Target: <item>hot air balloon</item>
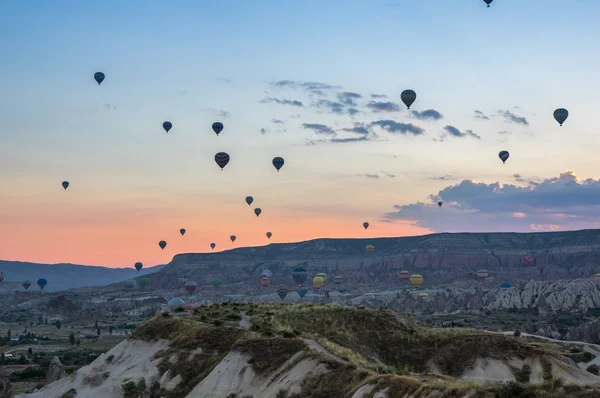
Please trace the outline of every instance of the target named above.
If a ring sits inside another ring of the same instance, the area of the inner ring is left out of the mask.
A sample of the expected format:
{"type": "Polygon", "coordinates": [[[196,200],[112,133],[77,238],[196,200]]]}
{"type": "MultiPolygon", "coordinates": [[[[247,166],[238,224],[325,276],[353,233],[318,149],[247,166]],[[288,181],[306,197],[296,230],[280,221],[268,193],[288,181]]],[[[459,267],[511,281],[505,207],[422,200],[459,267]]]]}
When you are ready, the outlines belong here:
{"type": "Polygon", "coordinates": [[[443,203],[442,201],[438,201],[437,203],[439,207],[441,207],[443,203]]]}
{"type": "Polygon", "coordinates": [[[297,285],[297,286],[301,286],[306,280],[308,277],[308,272],[304,267],[298,266],[292,270],[292,278],[297,285]]]}
{"type": "Polygon", "coordinates": [[[374,252],[375,248],[373,245],[367,245],[365,248],[366,252],[370,254],[374,252]]]}
{"type": "Polygon", "coordinates": [[[267,232],[266,235],[269,240],[272,236],[272,233],[271,232],[267,232]]]}
{"type": "Polygon", "coordinates": [[[410,279],[410,272],[405,270],[404,270],[399,273],[400,278],[407,281],[410,279]]]}
{"type": "Polygon", "coordinates": [[[500,151],[498,157],[502,160],[503,164],[504,164],[509,157],[510,155],[508,151],[502,150],[504,151],[500,151]]]}
{"type": "Polygon", "coordinates": [[[220,286],[222,282],[220,278],[214,277],[211,281],[211,285],[212,285],[214,289],[218,289],[220,286]]]}
{"type": "Polygon", "coordinates": [[[262,278],[260,282],[263,287],[264,288],[268,288],[270,283],[270,279],[267,277],[262,277],[262,278]]]}
{"type": "Polygon", "coordinates": [[[483,269],[477,271],[477,277],[482,281],[484,281],[488,276],[488,271],[483,269]]]}
{"type": "Polygon", "coordinates": [[[22,286],[23,286],[25,290],[29,290],[28,289],[31,285],[31,281],[27,280],[26,280],[22,282],[22,286]]]}
{"type": "Polygon", "coordinates": [[[323,286],[325,282],[323,277],[317,276],[316,275],[313,279],[313,285],[318,289],[323,286]]]}
{"type": "Polygon", "coordinates": [[[214,159],[218,166],[223,170],[225,166],[229,163],[230,159],[230,157],[227,153],[223,152],[220,152],[215,155],[214,159]]]}
{"type": "Polygon", "coordinates": [[[335,276],[334,278],[334,282],[336,286],[338,286],[343,282],[343,278],[340,276],[335,276]]]}
{"type": "Polygon", "coordinates": [[[215,243],[211,243],[210,246],[212,250],[213,248],[213,251],[216,246],[216,244],[215,243]]]}
{"type": "Polygon", "coordinates": [[[423,293],[419,293],[418,296],[424,298],[428,298],[429,296],[429,294],[427,293],[421,292],[423,293]]]}
{"type": "Polygon", "coordinates": [[[123,284],[125,288],[130,289],[134,289],[136,285],[136,281],[134,280],[126,280],[123,284]]]}
{"type": "Polygon", "coordinates": [[[97,72],[94,74],[94,78],[98,84],[99,86],[105,79],[105,74],[101,72],[97,72]]]}
{"type": "Polygon", "coordinates": [[[186,233],[186,229],[182,229],[184,228],[180,229],[180,233],[182,236],[186,233]]]}
{"type": "Polygon", "coordinates": [[[230,238],[230,239],[232,243],[235,242],[236,238],[236,237],[235,235],[231,235],[230,238]]]}
{"type": "Polygon", "coordinates": [[[172,127],[172,123],[168,121],[165,121],[162,125],[164,130],[168,133],[172,127]]]}
{"type": "Polygon", "coordinates": [[[564,122],[565,122],[569,115],[569,113],[567,109],[561,108],[559,108],[554,111],[553,115],[555,119],[559,124],[561,127],[564,122]]]}
{"type": "Polygon", "coordinates": [[[251,205],[252,204],[254,200],[252,196],[247,196],[245,199],[246,203],[249,205],[251,205]]]}
{"type": "Polygon", "coordinates": [[[411,285],[415,287],[415,289],[418,289],[423,282],[423,276],[419,274],[414,274],[410,276],[410,281],[411,285]]]}
{"type": "Polygon", "coordinates": [[[165,248],[167,244],[166,241],[162,240],[159,243],[160,248],[164,250],[164,248],[165,248]]]}
{"type": "Polygon", "coordinates": [[[318,273],[314,276],[318,277],[322,277],[325,283],[326,281],[327,283],[327,274],[320,272],[322,273],[318,273]]]}
{"type": "Polygon", "coordinates": [[[401,94],[401,99],[403,102],[407,107],[407,109],[410,109],[410,106],[415,102],[416,98],[416,92],[412,90],[404,90],[401,94]]]}
{"type": "Polygon", "coordinates": [[[502,282],[501,284],[500,282],[499,288],[503,290],[505,290],[512,287],[512,286],[513,285],[508,282],[502,282]]]}
{"type": "Polygon", "coordinates": [[[259,208],[255,208],[254,210],[254,214],[255,213],[257,217],[261,214],[262,210],[259,208]]]}
{"type": "Polygon", "coordinates": [[[179,298],[173,298],[169,300],[167,305],[169,310],[174,311],[179,309],[183,307],[185,302],[184,301],[183,299],[179,298]]]}
{"type": "Polygon", "coordinates": [[[300,297],[301,298],[303,298],[308,292],[308,288],[305,286],[298,286],[296,289],[296,291],[300,297]]]}
{"type": "Polygon", "coordinates": [[[274,157],[272,161],[273,166],[277,169],[278,172],[283,167],[284,163],[285,163],[283,158],[281,157],[274,157]]]}
{"type": "Polygon", "coordinates": [[[215,122],[212,124],[212,128],[213,130],[216,134],[218,136],[221,131],[222,131],[224,127],[222,123],[220,122],[215,122]]]}
{"type": "Polygon", "coordinates": [[[492,3],[493,0],[484,0],[484,1],[487,5],[488,9],[489,8],[491,3],[492,3]]]}
{"type": "Polygon", "coordinates": [[[525,256],[523,259],[523,263],[528,267],[530,267],[533,263],[533,258],[530,256],[525,256]]]}
{"type": "Polygon", "coordinates": [[[365,230],[368,229],[369,225],[369,223],[367,222],[363,222],[363,226],[365,230]]]}
{"type": "Polygon", "coordinates": [[[37,280],[37,284],[42,291],[47,284],[47,279],[43,278],[41,278],[37,280]]]}
{"type": "Polygon", "coordinates": [[[264,277],[271,278],[272,276],[272,272],[270,270],[266,269],[262,271],[262,276],[264,277]]]}
{"type": "Polygon", "coordinates": [[[277,289],[277,293],[282,300],[287,296],[288,292],[289,291],[287,286],[283,285],[279,285],[277,289]]]}
{"type": "Polygon", "coordinates": [[[138,278],[138,283],[143,290],[146,286],[147,286],[149,281],[148,280],[147,278],[140,278],[139,280],[138,278]]]}
{"type": "Polygon", "coordinates": [[[136,262],[134,266],[137,271],[140,272],[140,271],[143,267],[143,264],[140,262],[136,262]]]}
{"type": "Polygon", "coordinates": [[[594,277],[596,281],[600,281],[600,273],[598,273],[594,275],[594,277]]]}
{"type": "Polygon", "coordinates": [[[62,187],[66,190],[69,186],[70,185],[68,181],[63,181],[61,185],[62,185],[62,187]]]}
{"type": "Polygon", "coordinates": [[[194,292],[197,288],[197,283],[193,281],[188,281],[184,283],[184,288],[190,295],[194,293],[194,292]]]}

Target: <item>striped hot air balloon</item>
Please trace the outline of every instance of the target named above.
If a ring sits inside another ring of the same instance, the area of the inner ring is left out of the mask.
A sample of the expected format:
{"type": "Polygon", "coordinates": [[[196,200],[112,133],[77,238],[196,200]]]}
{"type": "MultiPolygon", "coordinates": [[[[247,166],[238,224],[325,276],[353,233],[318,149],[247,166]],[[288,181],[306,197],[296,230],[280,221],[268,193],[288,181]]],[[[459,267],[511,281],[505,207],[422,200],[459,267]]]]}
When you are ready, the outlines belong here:
{"type": "Polygon", "coordinates": [[[373,245],[368,245],[365,247],[365,251],[370,254],[374,252],[375,248],[373,245]]]}
{"type": "Polygon", "coordinates": [[[260,282],[263,288],[268,288],[270,284],[270,279],[267,277],[263,277],[260,282]]]}
{"type": "Polygon", "coordinates": [[[404,270],[399,273],[400,279],[402,279],[408,281],[410,278],[410,272],[406,270],[404,270]]]}
{"type": "Polygon", "coordinates": [[[523,263],[528,267],[532,266],[533,264],[533,258],[530,256],[525,256],[523,259],[523,263]]]}
{"type": "Polygon", "coordinates": [[[484,281],[488,276],[488,271],[483,269],[477,271],[477,277],[482,281],[484,281]]]}
{"type": "Polygon", "coordinates": [[[561,108],[559,108],[554,111],[553,115],[555,119],[559,124],[561,127],[564,122],[565,122],[569,115],[569,113],[567,109],[561,108]]]}
{"type": "Polygon", "coordinates": [[[417,95],[415,91],[413,90],[407,89],[402,92],[400,97],[401,97],[402,102],[407,106],[407,109],[410,109],[410,106],[415,102],[417,95]]]}
{"type": "Polygon", "coordinates": [[[277,289],[277,293],[282,300],[286,297],[289,291],[288,287],[284,285],[280,285],[277,289]]]}
{"type": "Polygon", "coordinates": [[[223,152],[220,152],[215,155],[214,159],[218,166],[223,170],[225,166],[229,163],[230,159],[230,157],[227,153],[223,152]]]}
{"type": "Polygon", "coordinates": [[[334,278],[334,282],[336,286],[342,285],[340,284],[343,282],[343,278],[340,276],[335,276],[334,278]]]}
{"type": "Polygon", "coordinates": [[[410,276],[410,281],[411,285],[415,287],[415,289],[418,289],[423,282],[423,276],[419,274],[414,274],[410,276]]]}

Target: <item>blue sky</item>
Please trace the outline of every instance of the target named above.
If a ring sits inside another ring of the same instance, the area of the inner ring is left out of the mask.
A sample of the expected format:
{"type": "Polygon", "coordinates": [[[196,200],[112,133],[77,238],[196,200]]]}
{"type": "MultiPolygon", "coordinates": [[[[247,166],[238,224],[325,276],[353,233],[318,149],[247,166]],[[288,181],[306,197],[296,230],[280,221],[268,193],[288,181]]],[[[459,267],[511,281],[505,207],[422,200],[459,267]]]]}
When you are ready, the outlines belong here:
{"type": "MultiPolygon", "coordinates": [[[[570,214],[568,209],[538,212],[515,205],[511,212],[527,214],[506,222],[488,218],[491,211],[468,207],[459,196],[446,201],[458,218],[440,224],[409,205],[421,202],[432,205],[431,196],[466,179],[487,184],[498,182],[527,187],[571,170],[584,179],[597,177],[597,154],[600,149],[595,117],[600,89],[598,43],[600,4],[592,0],[495,0],[488,9],[482,0],[426,1],[113,1],[5,2],[0,17],[0,89],[6,95],[0,96],[0,184],[12,188],[0,201],[0,215],[8,221],[1,228],[0,258],[31,260],[57,259],[122,265],[135,257],[126,246],[112,257],[101,253],[103,247],[121,242],[137,222],[152,250],[140,245],[137,251],[154,250],[162,229],[178,231],[185,219],[199,232],[195,243],[172,250],[202,251],[211,239],[225,241],[248,209],[235,207],[247,194],[264,197],[264,207],[279,215],[270,220],[267,210],[263,226],[244,226],[248,239],[239,239],[240,245],[264,243],[264,229],[269,227],[280,241],[325,236],[354,236],[345,225],[370,220],[372,236],[412,234],[443,230],[530,230],[596,226],[596,219],[556,221],[554,214],[570,214]],[[77,244],[89,254],[56,254],[56,241],[68,238],[55,230],[63,225],[78,226],[77,244]],[[398,96],[407,87],[417,92],[416,111],[435,110],[444,116],[438,120],[420,120],[406,110],[398,96]],[[421,127],[423,135],[392,133],[379,127],[389,120],[421,127]],[[340,129],[367,128],[368,140],[350,143],[325,142],[334,138],[359,137],[340,129]],[[339,102],[343,92],[362,95],[338,114],[323,101],[339,102]],[[217,151],[227,151],[233,160],[222,173],[211,159],[217,151]],[[398,103],[400,111],[374,113],[369,101],[398,103]],[[570,119],[560,128],[551,115],[557,107],[569,108],[570,119]],[[270,162],[275,155],[287,159],[283,171],[274,174],[270,162]],[[68,202],[56,188],[64,178],[71,182],[68,202]],[[225,124],[224,132],[216,138],[209,127],[217,119],[225,124]],[[100,70],[108,76],[99,88],[91,77],[100,70]],[[460,216],[464,210],[484,218],[483,224],[460,216]],[[512,153],[506,166],[496,156],[504,148],[512,153]],[[308,82],[326,86],[322,95],[315,94],[308,82]],[[174,123],[168,136],[160,126],[166,119],[174,123]],[[32,231],[25,237],[13,233],[16,227],[32,231]],[[302,108],[274,101],[302,101],[302,108]],[[465,136],[455,137],[443,131],[460,132],[465,136]],[[124,221],[124,213],[138,216],[124,221]],[[320,227],[326,215],[329,227],[320,227]],[[101,230],[111,237],[93,235],[101,230]],[[349,107],[359,111],[351,117],[349,107]]],[[[148,254],[149,261],[163,261],[148,254]]]]}

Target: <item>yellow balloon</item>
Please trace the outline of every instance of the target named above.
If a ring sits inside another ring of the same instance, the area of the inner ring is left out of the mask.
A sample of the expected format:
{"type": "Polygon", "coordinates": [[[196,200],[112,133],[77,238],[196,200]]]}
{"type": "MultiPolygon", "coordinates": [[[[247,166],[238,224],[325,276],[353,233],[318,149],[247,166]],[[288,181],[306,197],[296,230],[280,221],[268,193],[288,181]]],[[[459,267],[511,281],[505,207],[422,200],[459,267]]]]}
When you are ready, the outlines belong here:
{"type": "Polygon", "coordinates": [[[412,276],[411,274],[410,281],[411,285],[415,286],[417,289],[423,282],[423,276],[419,274],[413,274],[412,276]]]}
{"type": "Polygon", "coordinates": [[[313,284],[316,288],[320,288],[323,285],[325,281],[323,277],[319,276],[315,276],[313,279],[313,284]]]}
{"type": "Polygon", "coordinates": [[[365,249],[367,253],[373,253],[375,249],[376,248],[372,245],[367,245],[365,249]]]}

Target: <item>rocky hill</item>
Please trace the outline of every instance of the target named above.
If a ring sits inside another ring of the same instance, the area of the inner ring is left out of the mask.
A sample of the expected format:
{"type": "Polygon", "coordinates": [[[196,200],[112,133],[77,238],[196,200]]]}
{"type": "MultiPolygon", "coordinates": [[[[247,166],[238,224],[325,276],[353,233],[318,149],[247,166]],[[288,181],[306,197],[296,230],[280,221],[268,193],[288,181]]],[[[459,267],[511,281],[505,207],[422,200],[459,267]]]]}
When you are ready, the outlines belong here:
{"type": "Polygon", "coordinates": [[[263,269],[269,269],[273,274],[273,283],[292,284],[291,270],[298,265],[306,267],[312,275],[320,272],[344,276],[344,285],[359,288],[366,286],[372,289],[391,288],[399,285],[398,273],[402,270],[421,273],[425,278],[424,287],[464,279],[474,279],[477,269],[484,268],[499,281],[555,280],[562,279],[587,278],[600,271],[600,230],[579,230],[581,231],[526,233],[444,233],[413,237],[354,239],[319,239],[297,243],[272,244],[260,247],[248,247],[213,253],[178,254],[162,271],[149,276],[151,288],[177,288],[179,277],[184,276],[201,284],[208,284],[214,276],[223,279],[223,289],[244,293],[256,290],[263,269]],[[529,268],[523,265],[523,256],[532,256],[533,264],[529,268]],[[375,245],[375,253],[367,254],[364,248],[367,244],[375,245]]]}
{"type": "Polygon", "coordinates": [[[35,282],[40,278],[46,278],[49,282],[43,290],[47,291],[58,291],[89,286],[102,286],[122,281],[140,275],[144,275],[160,271],[164,266],[159,266],[143,268],[139,274],[134,268],[113,268],[72,264],[46,264],[12,261],[0,261],[0,272],[5,273],[5,281],[0,284],[0,294],[8,294],[16,291],[23,292],[27,291],[21,285],[22,281],[29,280],[32,284],[28,291],[40,291],[35,282]]]}
{"type": "Polygon", "coordinates": [[[164,398],[202,397],[209,398],[276,397],[280,398],[339,397],[365,398],[488,397],[591,397],[600,395],[600,378],[590,366],[598,361],[594,354],[574,345],[568,347],[548,342],[535,342],[520,338],[460,328],[444,329],[421,326],[391,311],[332,306],[220,304],[172,314],[160,314],[136,330],[133,336],[75,373],[23,397],[34,398],[72,397],[85,398],[137,397],[164,398]]]}

